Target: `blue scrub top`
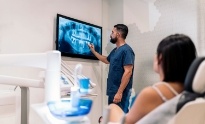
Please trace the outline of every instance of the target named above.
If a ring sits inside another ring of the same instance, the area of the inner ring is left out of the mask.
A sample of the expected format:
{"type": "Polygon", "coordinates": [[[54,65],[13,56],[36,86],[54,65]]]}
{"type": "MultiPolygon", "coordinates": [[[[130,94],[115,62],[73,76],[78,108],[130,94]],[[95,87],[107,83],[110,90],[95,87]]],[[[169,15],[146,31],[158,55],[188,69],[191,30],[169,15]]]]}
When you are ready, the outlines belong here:
{"type": "MultiPolygon", "coordinates": [[[[107,95],[109,96],[113,96],[117,93],[118,89],[120,86],[122,77],[124,72],[124,68],[123,67],[127,65],[134,65],[135,56],[134,52],[130,46],[126,44],[124,44],[117,49],[117,48],[114,48],[108,56],[107,59],[110,63],[108,76],[107,83],[107,95]]],[[[127,86],[124,91],[123,94],[128,94],[130,89],[132,88],[133,79],[133,72],[132,74],[132,75],[127,86]]],[[[134,69],[134,67],[133,66],[133,68],[132,73],[134,69]]]]}

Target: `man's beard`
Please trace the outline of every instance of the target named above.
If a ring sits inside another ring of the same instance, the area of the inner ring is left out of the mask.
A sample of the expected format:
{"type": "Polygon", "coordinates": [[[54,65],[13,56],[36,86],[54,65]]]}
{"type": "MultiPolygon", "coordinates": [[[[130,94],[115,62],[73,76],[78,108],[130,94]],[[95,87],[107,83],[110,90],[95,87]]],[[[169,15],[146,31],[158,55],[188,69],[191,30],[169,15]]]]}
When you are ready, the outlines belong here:
{"type": "Polygon", "coordinates": [[[116,37],[114,38],[110,38],[110,42],[114,44],[117,42],[117,38],[116,37]]]}

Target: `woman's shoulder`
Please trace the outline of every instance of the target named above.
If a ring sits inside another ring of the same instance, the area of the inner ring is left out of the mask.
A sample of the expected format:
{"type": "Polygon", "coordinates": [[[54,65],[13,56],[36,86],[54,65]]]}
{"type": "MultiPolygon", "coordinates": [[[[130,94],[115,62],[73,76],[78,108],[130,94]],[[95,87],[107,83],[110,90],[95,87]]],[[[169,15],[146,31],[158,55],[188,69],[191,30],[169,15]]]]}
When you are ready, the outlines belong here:
{"type": "Polygon", "coordinates": [[[145,102],[158,102],[156,103],[162,102],[158,92],[160,92],[163,91],[164,87],[164,86],[163,82],[157,82],[156,84],[155,82],[152,86],[148,86],[143,89],[142,90],[139,95],[139,97],[143,98],[141,99],[146,99],[147,101],[145,102]],[[158,89],[159,87],[159,90],[157,93],[156,89],[158,89]]]}
{"type": "Polygon", "coordinates": [[[144,114],[147,114],[148,113],[158,106],[163,103],[163,102],[160,97],[157,93],[153,88],[152,86],[147,86],[149,87],[146,87],[141,91],[137,97],[136,102],[137,105],[140,106],[147,106],[144,109],[146,110],[143,110],[144,114]]]}
{"type": "Polygon", "coordinates": [[[144,94],[149,94],[155,92],[155,89],[154,91],[153,86],[158,86],[163,85],[163,82],[157,82],[153,84],[144,88],[143,88],[141,92],[144,94]]]}
{"type": "Polygon", "coordinates": [[[166,82],[157,82],[159,83],[155,83],[152,87],[153,91],[157,93],[156,94],[162,98],[164,102],[172,98],[177,95],[181,92],[183,91],[183,85],[181,83],[175,82],[168,82],[170,83],[166,82]]]}
{"type": "Polygon", "coordinates": [[[152,86],[148,86],[143,89],[142,90],[139,95],[138,97],[142,97],[142,99],[145,99],[151,101],[157,99],[155,98],[159,96],[158,95],[155,90],[154,90],[152,86]]]}

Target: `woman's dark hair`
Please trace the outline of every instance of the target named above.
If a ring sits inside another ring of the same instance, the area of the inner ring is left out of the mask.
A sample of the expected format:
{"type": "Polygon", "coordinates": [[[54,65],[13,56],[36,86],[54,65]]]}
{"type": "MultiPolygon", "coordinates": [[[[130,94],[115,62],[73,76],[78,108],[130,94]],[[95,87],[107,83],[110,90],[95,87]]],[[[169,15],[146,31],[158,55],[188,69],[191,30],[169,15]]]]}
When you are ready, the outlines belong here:
{"type": "Polygon", "coordinates": [[[171,35],[163,39],[159,44],[157,50],[157,55],[159,62],[161,62],[162,67],[164,75],[164,77],[163,81],[168,82],[180,82],[184,83],[185,77],[190,66],[192,62],[196,57],[196,49],[194,44],[191,39],[187,36],[183,34],[173,34],[175,35],[171,35]]]}
{"type": "Polygon", "coordinates": [[[122,24],[118,24],[114,26],[115,29],[116,27],[117,31],[121,32],[122,38],[126,39],[128,32],[128,27],[126,25],[122,24]]]}

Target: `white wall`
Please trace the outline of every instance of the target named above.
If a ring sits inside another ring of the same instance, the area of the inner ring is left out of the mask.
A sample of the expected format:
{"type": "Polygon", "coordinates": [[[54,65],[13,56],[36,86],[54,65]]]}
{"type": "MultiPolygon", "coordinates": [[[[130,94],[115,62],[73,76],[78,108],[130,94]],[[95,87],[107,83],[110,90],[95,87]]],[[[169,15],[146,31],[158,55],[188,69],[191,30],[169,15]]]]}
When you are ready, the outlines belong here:
{"type": "Polygon", "coordinates": [[[123,14],[124,18],[123,19],[123,23],[130,24],[134,24],[139,28],[141,32],[145,32],[149,30],[149,4],[146,3],[148,2],[141,0],[126,0],[122,2],[124,3],[123,6],[124,7],[123,14]]]}
{"type": "MultiPolygon", "coordinates": [[[[165,0],[167,1],[161,0],[157,0],[154,2],[154,6],[155,4],[157,10],[159,11],[160,15],[159,19],[154,28],[154,30],[151,30],[147,32],[141,33],[140,29],[137,25],[133,24],[128,24],[130,31],[127,40],[128,43],[132,45],[132,46],[135,51],[136,57],[136,61],[135,66],[136,66],[134,75],[134,87],[137,91],[138,92],[144,87],[152,84],[159,80],[157,74],[152,70],[153,57],[156,52],[156,48],[159,42],[165,37],[171,34],[179,33],[183,33],[191,37],[195,44],[198,50],[198,34],[199,36],[198,27],[198,10],[197,1],[193,0],[165,0]]],[[[149,4],[150,0],[146,0],[148,5],[149,4]]],[[[141,15],[145,14],[143,13],[143,11],[141,15]]],[[[132,8],[130,8],[131,12],[132,8]]]]}
{"type": "Polygon", "coordinates": [[[199,55],[201,56],[201,55],[205,56],[205,6],[204,8],[205,4],[205,0],[198,0],[198,8],[199,6],[198,11],[198,16],[199,14],[198,19],[199,24],[198,26],[199,36],[198,45],[200,53],[199,55]]]}
{"type": "MultiPolygon", "coordinates": [[[[74,18],[97,25],[102,26],[102,0],[39,0],[0,0],[0,54],[17,53],[24,53],[43,52],[55,49],[56,31],[56,15],[57,13],[74,18]]],[[[93,109],[95,111],[91,118],[92,123],[97,123],[97,121],[102,112],[102,100],[101,91],[102,93],[101,84],[101,76],[102,74],[101,63],[98,61],[80,59],[76,59],[65,57],[62,58],[73,67],[78,63],[82,63],[84,67],[83,74],[91,78],[92,81],[98,85],[95,92],[99,95],[95,99],[93,109]]],[[[0,70],[0,74],[5,73],[12,73],[12,75],[21,75],[26,74],[26,76],[31,77],[35,76],[36,73],[32,71],[27,69],[23,71],[19,69],[16,71],[9,72],[11,71],[7,68],[3,68],[0,70]]],[[[31,88],[31,103],[34,103],[43,101],[43,89],[35,89],[31,88]],[[42,97],[35,97],[40,96],[42,97]]],[[[0,89],[5,88],[4,86],[0,86],[0,89]]]]}
{"type": "Polygon", "coordinates": [[[102,13],[101,0],[86,0],[86,3],[82,0],[60,0],[62,1],[54,0],[15,0],[17,1],[9,0],[1,0],[0,3],[0,43],[0,47],[1,53],[11,53],[34,52],[42,52],[53,49],[55,45],[54,42],[56,38],[55,37],[56,21],[55,23],[56,14],[58,13],[91,23],[102,26],[102,13]]]}

